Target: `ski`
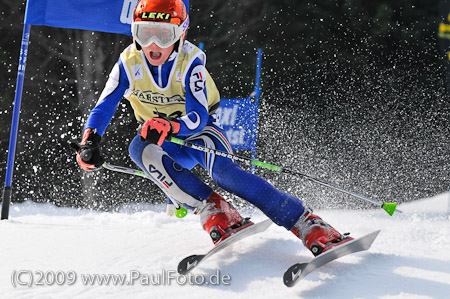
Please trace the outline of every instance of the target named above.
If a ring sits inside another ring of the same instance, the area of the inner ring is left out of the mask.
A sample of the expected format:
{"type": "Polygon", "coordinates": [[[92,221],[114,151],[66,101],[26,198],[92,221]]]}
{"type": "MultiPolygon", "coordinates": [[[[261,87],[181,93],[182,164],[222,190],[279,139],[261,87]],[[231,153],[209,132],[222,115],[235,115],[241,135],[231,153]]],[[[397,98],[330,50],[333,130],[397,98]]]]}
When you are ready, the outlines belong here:
{"type": "Polygon", "coordinates": [[[201,262],[231,245],[243,239],[255,234],[260,233],[266,230],[273,222],[269,219],[256,223],[233,234],[218,244],[213,248],[205,254],[201,255],[192,255],[185,258],[179,263],[177,269],[179,274],[185,275],[189,273],[193,269],[198,266],[201,262]]]}
{"type": "Polygon", "coordinates": [[[295,264],[288,268],[284,274],[283,279],[284,284],[289,287],[292,287],[307,275],[315,270],[320,267],[334,260],[349,254],[357,252],[362,251],[368,250],[381,230],[378,230],[364,236],[342,244],[331,249],[319,255],[309,262],[307,263],[299,263],[295,264]]]}

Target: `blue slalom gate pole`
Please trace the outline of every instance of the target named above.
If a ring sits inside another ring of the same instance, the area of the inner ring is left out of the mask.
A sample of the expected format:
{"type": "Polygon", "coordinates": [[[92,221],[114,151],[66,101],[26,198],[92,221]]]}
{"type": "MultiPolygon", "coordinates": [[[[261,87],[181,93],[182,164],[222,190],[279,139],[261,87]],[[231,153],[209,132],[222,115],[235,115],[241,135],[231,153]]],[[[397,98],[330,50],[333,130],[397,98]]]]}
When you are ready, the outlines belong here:
{"type": "MultiPolygon", "coordinates": [[[[257,109],[256,117],[259,118],[259,99],[261,91],[260,84],[261,65],[262,61],[262,49],[258,47],[257,56],[256,70],[255,87],[253,93],[250,95],[254,97],[253,101],[255,102],[252,104],[256,105],[257,109]]],[[[256,155],[257,149],[256,151],[257,144],[258,124],[255,129],[256,130],[255,134],[256,138],[253,139],[251,149],[252,147],[252,159],[256,161],[256,155]]],[[[249,202],[247,208],[247,212],[251,217],[253,214],[254,206],[250,203],[249,202]]],[[[255,174],[255,165],[251,165],[251,172],[255,174]]]]}
{"type": "Polygon", "coordinates": [[[20,110],[22,95],[28,48],[30,31],[31,25],[27,24],[24,24],[21,46],[16,87],[14,105],[12,122],[11,126],[10,139],[8,153],[7,166],[3,194],[1,216],[1,220],[8,219],[9,215],[9,208],[11,200],[11,188],[14,165],[18,129],[20,114],[20,110]]]}
{"type": "Polygon", "coordinates": [[[260,80],[262,57],[262,49],[259,48],[257,54],[257,63],[256,74],[255,93],[256,93],[255,97],[258,98],[259,98],[260,92],[260,80]]]}
{"type": "MultiPolygon", "coordinates": [[[[259,97],[261,92],[260,85],[261,62],[262,58],[262,51],[259,47],[257,54],[256,72],[255,87],[252,96],[254,96],[254,103],[259,109],[259,97]]],[[[257,147],[256,140],[258,138],[254,138],[252,146],[252,159],[255,160],[256,158],[256,145],[257,147]]],[[[255,165],[252,165],[251,169],[253,174],[255,170],[255,165]]],[[[257,126],[255,134],[257,135],[258,128],[257,126]]],[[[259,117],[259,112],[257,112],[256,117],[259,117]]]]}

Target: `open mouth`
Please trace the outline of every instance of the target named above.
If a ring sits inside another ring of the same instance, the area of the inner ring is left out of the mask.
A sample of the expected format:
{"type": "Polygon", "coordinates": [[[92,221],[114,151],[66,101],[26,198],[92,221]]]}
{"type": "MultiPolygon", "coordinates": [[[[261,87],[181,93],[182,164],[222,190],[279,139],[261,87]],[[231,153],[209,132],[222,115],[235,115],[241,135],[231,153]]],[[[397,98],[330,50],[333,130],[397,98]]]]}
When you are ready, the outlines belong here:
{"type": "Polygon", "coordinates": [[[150,51],[150,57],[155,60],[160,59],[162,55],[162,54],[163,53],[159,52],[150,51]]]}

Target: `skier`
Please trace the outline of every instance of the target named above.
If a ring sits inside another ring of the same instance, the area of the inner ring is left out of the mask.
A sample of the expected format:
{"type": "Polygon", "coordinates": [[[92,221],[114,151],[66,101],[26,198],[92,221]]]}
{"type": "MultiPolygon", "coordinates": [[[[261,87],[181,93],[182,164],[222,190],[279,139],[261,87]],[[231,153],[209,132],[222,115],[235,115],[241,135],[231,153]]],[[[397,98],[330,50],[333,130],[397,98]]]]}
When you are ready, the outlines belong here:
{"type": "Polygon", "coordinates": [[[206,54],[185,39],[190,17],[182,0],[140,0],[133,14],[132,31],[133,43],[126,48],[113,68],[102,94],[87,120],[81,142],[75,145],[77,162],[86,172],[100,169],[104,160],[99,149],[100,141],[117,108],[119,101],[124,97],[130,102],[137,120],[141,125],[140,132],[132,141],[129,147],[129,155],[139,168],[145,171],[175,204],[180,204],[200,215],[200,220],[204,230],[209,233],[215,245],[233,233],[254,224],[248,218],[244,219],[236,209],[189,170],[199,163],[220,187],[248,201],[257,207],[275,223],[293,232],[313,254],[317,255],[352,239],[347,235],[343,235],[315,214],[296,197],[278,190],[262,178],[241,169],[239,165],[230,159],[202,152],[165,141],[172,136],[215,149],[232,153],[232,149],[222,129],[215,113],[220,103],[219,93],[213,80],[205,67],[206,54]]]}

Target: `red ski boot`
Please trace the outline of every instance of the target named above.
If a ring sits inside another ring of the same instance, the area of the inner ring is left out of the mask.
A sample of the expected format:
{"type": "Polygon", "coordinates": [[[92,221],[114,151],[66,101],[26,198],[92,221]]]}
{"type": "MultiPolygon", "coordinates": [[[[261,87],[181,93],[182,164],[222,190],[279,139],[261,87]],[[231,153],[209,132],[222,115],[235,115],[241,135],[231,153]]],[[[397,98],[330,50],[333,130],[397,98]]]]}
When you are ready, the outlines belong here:
{"type": "Polygon", "coordinates": [[[347,233],[342,236],[339,232],[326,222],[316,215],[312,214],[312,210],[305,207],[305,211],[291,230],[296,236],[302,240],[304,245],[316,256],[331,249],[332,248],[354,239],[347,233]]]}
{"type": "Polygon", "coordinates": [[[213,192],[208,199],[203,202],[202,206],[197,209],[195,213],[200,215],[201,219],[201,223],[205,231],[209,233],[215,245],[216,245],[234,233],[253,224],[248,218],[242,218],[238,211],[229,203],[224,200],[220,195],[215,192],[213,192]]]}

